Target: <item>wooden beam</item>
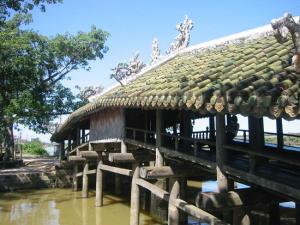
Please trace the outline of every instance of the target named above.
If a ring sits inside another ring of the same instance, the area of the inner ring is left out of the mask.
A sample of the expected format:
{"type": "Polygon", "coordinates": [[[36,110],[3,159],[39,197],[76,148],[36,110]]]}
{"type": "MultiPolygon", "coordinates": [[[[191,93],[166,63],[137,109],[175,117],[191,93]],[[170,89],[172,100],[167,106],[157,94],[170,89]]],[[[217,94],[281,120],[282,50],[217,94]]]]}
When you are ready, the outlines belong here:
{"type": "Polygon", "coordinates": [[[76,174],[76,177],[80,177],[83,176],[83,172],[80,172],[76,174]]]}
{"type": "Polygon", "coordinates": [[[271,203],[269,206],[269,225],[280,225],[280,212],[279,203],[271,203]]]}
{"type": "Polygon", "coordinates": [[[99,154],[97,152],[93,151],[81,151],[80,153],[81,157],[85,158],[89,160],[97,160],[99,158],[99,154]]]}
{"type": "Polygon", "coordinates": [[[167,166],[164,166],[160,167],[141,167],[140,170],[140,177],[144,178],[145,179],[159,179],[163,178],[180,177],[184,177],[188,176],[195,175],[191,170],[190,168],[185,169],[183,168],[178,168],[167,166]]]}
{"type": "Polygon", "coordinates": [[[101,168],[101,165],[103,165],[103,161],[101,160],[100,159],[97,166],[96,177],[96,190],[95,205],[96,207],[100,207],[103,206],[103,171],[99,168],[101,168]]]}
{"type": "Polygon", "coordinates": [[[116,167],[111,166],[102,164],[100,166],[99,164],[99,168],[102,170],[114,173],[123,175],[128,176],[132,176],[132,170],[116,167]]]}
{"type": "Polygon", "coordinates": [[[300,225],[300,202],[296,202],[296,225],[300,225]]]}
{"type": "Polygon", "coordinates": [[[148,162],[155,159],[153,155],[148,153],[149,152],[141,151],[141,152],[125,153],[109,153],[109,160],[110,162],[119,163],[139,162],[148,162]]]}
{"type": "Polygon", "coordinates": [[[68,161],[73,162],[82,162],[82,163],[86,161],[86,159],[80,156],[69,156],[68,159],[68,161]]]}
{"type": "Polygon", "coordinates": [[[215,140],[215,122],[214,118],[215,119],[214,115],[210,115],[209,118],[209,125],[210,131],[209,129],[210,133],[210,138],[211,140],[215,140]]]}
{"type": "Polygon", "coordinates": [[[149,182],[142,179],[137,179],[136,182],[138,185],[148,190],[153,194],[161,199],[165,200],[166,201],[170,200],[169,199],[169,193],[166,191],[160,188],[149,182]]]}
{"type": "Polygon", "coordinates": [[[251,188],[245,188],[243,189],[238,189],[224,193],[210,192],[198,192],[196,199],[196,206],[203,209],[208,210],[221,210],[226,209],[239,208],[251,206],[255,206],[259,204],[268,204],[272,202],[277,203],[284,200],[273,195],[260,190],[259,191],[255,189],[251,188]]]}
{"type": "Polygon", "coordinates": [[[235,179],[240,180],[238,181],[246,182],[258,185],[269,190],[271,190],[280,193],[284,196],[287,196],[296,201],[300,201],[300,190],[297,188],[286,184],[271,180],[271,178],[266,178],[240,170],[234,168],[229,166],[225,166],[225,170],[227,174],[231,177],[235,177],[235,179]]]}
{"type": "Polygon", "coordinates": [[[216,225],[230,225],[207,212],[193,205],[188,203],[183,200],[179,199],[176,199],[172,201],[171,204],[182,210],[188,214],[198,219],[202,222],[208,223],[216,225]]]}
{"type": "Polygon", "coordinates": [[[76,143],[78,147],[80,144],[80,129],[78,126],[76,129],[76,143]]]}
{"type": "Polygon", "coordinates": [[[133,171],[134,171],[132,180],[131,191],[131,196],[130,215],[130,225],[139,225],[139,217],[140,199],[140,188],[136,182],[139,178],[140,171],[139,170],[139,166],[138,164],[134,164],[133,167],[133,171]]]}
{"type": "Polygon", "coordinates": [[[87,162],[85,162],[83,172],[82,187],[82,196],[83,198],[87,198],[88,196],[88,177],[87,173],[89,169],[89,163],[87,162]]]}

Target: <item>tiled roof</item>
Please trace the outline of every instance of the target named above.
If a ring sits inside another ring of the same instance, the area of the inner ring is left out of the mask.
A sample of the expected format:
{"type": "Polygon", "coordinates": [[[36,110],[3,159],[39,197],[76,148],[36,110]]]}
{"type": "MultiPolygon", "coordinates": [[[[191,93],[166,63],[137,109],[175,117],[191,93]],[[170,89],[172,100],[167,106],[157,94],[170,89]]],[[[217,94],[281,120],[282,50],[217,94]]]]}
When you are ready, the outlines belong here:
{"type": "Polygon", "coordinates": [[[223,113],[228,112],[232,114],[252,115],[258,117],[267,116],[271,118],[283,117],[289,119],[299,117],[299,79],[300,75],[295,72],[291,62],[294,46],[291,39],[283,44],[278,43],[270,31],[249,40],[241,39],[213,47],[191,48],[179,53],[140,75],[137,79],[126,85],[117,87],[101,96],[94,101],[75,111],[59,129],[54,137],[84,116],[106,107],[119,107],[154,108],[177,109],[182,108],[197,111],[204,114],[208,113],[223,113]]]}

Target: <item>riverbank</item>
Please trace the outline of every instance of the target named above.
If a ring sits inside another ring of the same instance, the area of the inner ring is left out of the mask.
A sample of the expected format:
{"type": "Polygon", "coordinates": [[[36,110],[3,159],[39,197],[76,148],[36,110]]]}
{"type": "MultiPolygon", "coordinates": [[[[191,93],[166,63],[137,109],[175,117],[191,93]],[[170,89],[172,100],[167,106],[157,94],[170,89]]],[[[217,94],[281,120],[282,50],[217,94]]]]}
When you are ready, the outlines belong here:
{"type": "Polygon", "coordinates": [[[56,187],[60,188],[67,187],[71,187],[71,176],[72,172],[69,165],[66,163],[61,163],[58,159],[47,157],[42,158],[30,157],[24,157],[22,166],[15,168],[0,169],[0,192],[28,189],[47,188],[51,188],[56,187]]]}

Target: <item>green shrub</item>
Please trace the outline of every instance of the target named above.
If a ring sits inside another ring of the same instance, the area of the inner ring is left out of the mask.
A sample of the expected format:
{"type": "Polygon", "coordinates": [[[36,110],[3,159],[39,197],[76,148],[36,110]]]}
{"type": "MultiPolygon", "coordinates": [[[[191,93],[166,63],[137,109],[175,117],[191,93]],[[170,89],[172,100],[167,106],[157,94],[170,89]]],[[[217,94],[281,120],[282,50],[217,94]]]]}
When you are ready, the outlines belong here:
{"type": "Polygon", "coordinates": [[[37,155],[44,156],[48,156],[48,153],[44,148],[42,144],[39,140],[34,140],[29,142],[28,142],[24,144],[24,146],[23,150],[25,154],[37,155]]]}

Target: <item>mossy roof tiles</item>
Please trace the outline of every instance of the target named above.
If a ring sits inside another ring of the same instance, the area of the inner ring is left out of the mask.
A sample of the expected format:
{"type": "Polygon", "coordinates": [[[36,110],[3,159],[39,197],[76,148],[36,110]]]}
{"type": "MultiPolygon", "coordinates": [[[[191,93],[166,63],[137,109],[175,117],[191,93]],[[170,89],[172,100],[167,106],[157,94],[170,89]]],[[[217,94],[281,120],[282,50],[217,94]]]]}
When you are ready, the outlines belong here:
{"type": "Polygon", "coordinates": [[[54,138],[81,118],[105,107],[129,107],[174,109],[183,108],[198,111],[202,113],[225,113],[251,115],[258,117],[267,116],[271,118],[283,117],[289,119],[299,117],[299,79],[300,75],[295,73],[291,61],[294,46],[291,40],[280,45],[272,35],[266,35],[259,38],[242,42],[225,44],[219,47],[183,52],[142,74],[135,80],[124,86],[119,86],[99,97],[95,101],[88,104],[75,111],[59,129],[54,138]]]}

